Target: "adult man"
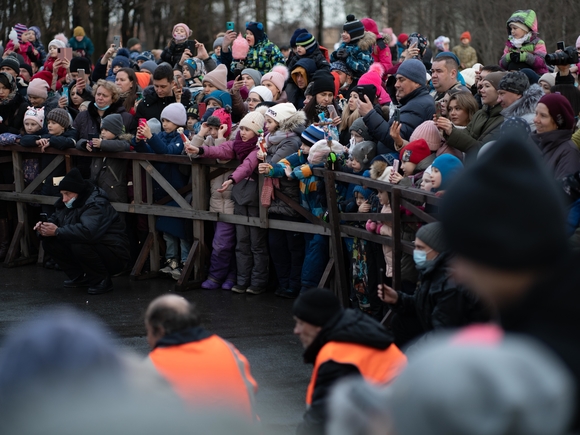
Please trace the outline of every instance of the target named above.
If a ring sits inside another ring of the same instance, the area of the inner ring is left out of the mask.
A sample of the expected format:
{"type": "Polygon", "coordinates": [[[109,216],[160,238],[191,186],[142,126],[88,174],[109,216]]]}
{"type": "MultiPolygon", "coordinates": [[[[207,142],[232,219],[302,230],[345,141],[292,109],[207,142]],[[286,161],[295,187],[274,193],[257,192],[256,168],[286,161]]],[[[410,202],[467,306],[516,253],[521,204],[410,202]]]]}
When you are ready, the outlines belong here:
{"type": "Polygon", "coordinates": [[[392,338],[380,323],[358,310],[350,309],[343,310],[338,299],[328,289],[312,289],[300,295],[294,304],[293,313],[296,324],[294,334],[298,335],[305,349],[304,358],[306,363],[313,363],[314,367],[306,398],[308,409],[304,415],[304,420],[297,430],[297,434],[324,434],[327,417],[327,403],[331,387],[340,379],[351,376],[360,376],[365,380],[374,384],[385,384],[389,382],[402,371],[406,364],[406,358],[393,342],[392,338]]]}
{"type": "MultiPolygon", "coordinates": [[[[403,62],[396,73],[396,97],[400,104],[400,136],[407,141],[417,126],[427,120],[432,120],[435,113],[435,105],[426,87],[426,69],[423,63],[416,59],[410,59],[403,62]]],[[[365,95],[365,102],[359,101],[359,111],[374,140],[378,142],[377,149],[377,154],[393,153],[398,156],[393,139],[390,134],[390,129],[396,117],[392,117],[387,122],[381,114],[374,109],[371,101],[365,95]]]]}
{"type": "Polygon", "coordinates": [[[563,190],[557,185],[534,145],[521,136],[501,138],[468,170],[453,185],[445,194],[441,208],[441,217],[445,234],[456,257],[453,265],[457,279],[499,308],[501,324],[505,330],[531,336],[551,348],[572,371],[576,379],[577,392],[580,378],[580,351],[578,347],[578,336],[580,332],[580,294],[577,287],[580,281],[579,254],[570,249],[566,227],[567,211],[563,201],[563,190]]]}
{"type": "MultiPolygon", "coordinates": [[[[430,93],[437,102],[443,99],[449,90],[464,87],[458,80],[459,62],[456,56],[450,52],[441,52],[436,57],[432,65],[431,76],[432,74],[432,84],[435,90],[430,93]]],[[[469,89],[465,88],[465,92],[469,92],[469,89]]]]}
{"type": "Polygon", "coordinates": [[[151,351],[149,359],[162,376],[164,376],[182,398],[198,408],[214,408],[219,407],[229,412],[233,411],[254,421],[256,417],[254,409],[254,395],[257,390],[257,384],[251,375],[248,361],[233,345],[214,334],[208,332],[200,326],[200,319],[196,307],[180,296],[168,294],[158,297],[150,303],[145,316],[145,324],[147,331],[147,338],[151,351]]]}
{"type": "Polygon", "coordinates": [[[498,96],[498,101],[502,108],[501,115],[506,119],[513,117],[523,118],[528,124],[534,133],[536,128],[534,123],[535,111],[537,104],[544,94],[542,89],[539,85],[535,84],[531,86],[527,77],[522,71],[514,71],[506,74],[499,83],[498,96]]]}
{"type": "Polygon", "coordinates": [[[70,279],[64,282],[64,288],[88,288],[88,294],[99,294],[114,290],[111,276],[125,270],[130,257],[129,244],[125,231],[125,227],[118,214],[110,203],[104,191],[83,178],[79,170],[74,168],[60,181],[59,188],[62,197],[55,202],[56,212],[45,222],[38,222],[34,228],[43,238],[44,251],[53,258],[70,279]]]}
{"type": "Polygon", "coordinates": [[[163,63],[156,68],[153,74],[153,85],[146,88],[143,93],[144,99],[137,107],[133,126],[136,131],[139,117],[147,119],[155,118],[161,121],[160,118],[161,113],[166,106],[172,103],[181,103],[186,107],[189,105],[191,94],[188,88],[181,87],[174,83],[174,76],[173,69],[169,64],[163,63]]]}

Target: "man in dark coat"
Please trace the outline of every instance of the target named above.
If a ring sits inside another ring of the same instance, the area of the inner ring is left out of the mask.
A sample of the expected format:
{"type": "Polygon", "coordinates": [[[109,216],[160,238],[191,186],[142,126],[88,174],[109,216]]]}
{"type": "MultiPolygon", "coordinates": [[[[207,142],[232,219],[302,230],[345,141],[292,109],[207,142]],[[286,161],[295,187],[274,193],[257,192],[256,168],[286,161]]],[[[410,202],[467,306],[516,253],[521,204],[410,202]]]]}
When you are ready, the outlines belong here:
{"type": "Polygon", "coordinates": [[[104,191],[83,178],[78,169],[74,168],[60,181],[59,187],[62,197],[55,202],[56,212],[45,222],[38,222],[34,228],[41,235],[45,252],[54,258],[69,279],[64,282],[64,288],[88,288],[89,294],[100,294],[113,290],[111,276],[120,272],[126,268],[130,257],[128,240],[125,234],[125,227],[118,214],[111,205],[104,191]]]}
{"type": "MultiPolygon", "coordinates": [[[[576,379],[576,389],[580,384],[580,349],[577,344],[580,333],[580,293],[577,288],[580,281],[580,255],[569,247],[566,229],[566,212],[562,189],[557,185],[533,144],[520,136],[502,137],[467,171],[461,176],[445,194],[441,207],[441,218],[445,234],[456,257],[453,265],[457,278],[499,308],[501,324],[506,331],[529,335],[546,345],[567,365],[576,379]]],[[[574,433],[579,428],[578,409],[574,433]]]]}

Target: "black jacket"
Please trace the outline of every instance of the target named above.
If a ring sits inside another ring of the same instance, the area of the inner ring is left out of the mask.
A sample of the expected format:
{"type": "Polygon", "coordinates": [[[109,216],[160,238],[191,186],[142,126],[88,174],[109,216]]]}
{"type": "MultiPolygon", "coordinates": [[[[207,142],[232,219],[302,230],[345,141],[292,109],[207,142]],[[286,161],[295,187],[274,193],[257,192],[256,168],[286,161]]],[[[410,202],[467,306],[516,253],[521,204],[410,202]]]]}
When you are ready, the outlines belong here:
{"type": "Polygon", "coordinates": [[[125,226],[117,212],[110,203],[104,191],[86,180],[85,187],[74,202],[71,209],[67,209],[60,197],[54,204],[56,211],[48,220],[58,226],[56,237],[58,241],[69,243],[102,244],[115,252],[120,258],[129,260],[130,256],[128,239],[125,233],[125,226]]]}
{"type": "MultiPolygon", "coordinates": [[[[148,120],[152,118],[160,120],[161,113],[166,106],[177,101],[173,95],[168,97],[160,98],[155,91],[153,86],[149,86],[143,90],[143,99],[137,107],[133,123],[129,129],[129,132],[134,133],[137,129],[139,118],[144,118],[148,120]]],[[[191,91],[187,88],[183,88],[183,93],[181,99],[181,103],[186,107],[188,107],[191,99],[191,91]]]]}
{"type": "MultiPolygon", "coordinates": [[[[305,363],[314,363],[318,354],[324,345],[331,341],[358,344],[385,351],[393,343],[393,339],[387,331],[380,323],[358,310],[346,309],[329,322],[320,332],[314,341],[306,350],[304,354],[305,363]]],[[[313,393],[311,406],[304,415],[304,421],[297,427],[297,434],[323,434],[327,417],[327,402],[330,391],[338,380],[351,376],[360,376],[360,372],[355,366],[329,361],[320,365],[313,393]]]]}

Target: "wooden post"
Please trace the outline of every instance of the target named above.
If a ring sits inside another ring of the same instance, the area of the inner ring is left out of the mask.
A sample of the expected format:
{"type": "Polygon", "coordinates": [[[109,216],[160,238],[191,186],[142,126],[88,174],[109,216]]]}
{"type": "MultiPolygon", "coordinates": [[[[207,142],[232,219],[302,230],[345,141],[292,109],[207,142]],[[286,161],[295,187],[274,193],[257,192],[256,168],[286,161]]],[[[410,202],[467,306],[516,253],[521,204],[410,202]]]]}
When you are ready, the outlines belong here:
{"type": "MultiPolygon", "coordinates": [[[[158,272],[160,267],[159,249],[159,245],[158,234],[155,229],[156,219],[154,215],[148,215],[148,226],[150,235],[153,237],[153,241],[152,248],[150,252],[150,270],[153,272],[158,272]]],[[[146,186],[147,204],[152,206],[153,202],[153,187],[152,178],[149,173],[146,173],[146,186]]],[[[138,171],[138,176],[140,177],[142,171],[138,171]]],[[[139,197],[143,193],[138,192],[139,197]]],[[[139,180],[138,185],[141,184],[139,180]]]]}
{"type": "MultiPolygon", "coordinates": [[[[268,209],[264,207],[260,204],[259,209],[259,216],[261,227],[262,228],[267,228],[269,227],[268,216],[268,209]]],[[[258,192],[258,197],[261,198],[265,177],[262,173],[259,175],[258,184],[259,187],[258,192]]]]}
{"type": "Polygon", "coordinates": [[[392,285],[395,290],[401,290],[401,266],[402,252],[403,254],[401,239],[402,234],[401,227],[401,216],[400,212],[401,200],[401,190],[397,188],[393,188],[391,199],[391,207],[393,211],[392,222],[393,222],[392,233],[393,245],[392,249],[393,265],[392,285]]]}
{"type": "MultiPolygon", "coordinates": [[[[192,188],[192,207],[197,210],[208,210],[208,202],[206,190],[207,188],[206,166],[192,162],[191,168],[192,188]]],[[[195,257],[194,262],[194,271],[193,276],[195,281],[202,281],[205,268],[205,260],[207,249],[205,245],[204,228],[204,221],[200,220],[193,220],[193,228],[194,242],[197,240],[199,244],[198,253],[195,257]]]]}

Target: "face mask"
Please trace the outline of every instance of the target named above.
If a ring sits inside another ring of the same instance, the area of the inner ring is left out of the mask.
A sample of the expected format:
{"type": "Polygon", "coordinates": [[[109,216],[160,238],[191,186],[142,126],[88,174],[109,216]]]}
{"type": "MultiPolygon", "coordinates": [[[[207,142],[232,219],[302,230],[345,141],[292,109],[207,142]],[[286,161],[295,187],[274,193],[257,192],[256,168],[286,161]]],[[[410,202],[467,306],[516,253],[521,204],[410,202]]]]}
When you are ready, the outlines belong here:
{"type": "Polygon", "coordinates": [[[105,111],[111,106],[109,105],[108,105],[104,107],[99,107],[96,103],[95,101],[94,103],[93,103],[96,108],[101,111],[105,111]]]}
{"type": "Polygon", "coordinates": [[[73,204],[76,199],[76,197],[74,197],[69,200],[69,201],[64,203],[67,208],[70,209],[72,208],[73,204]]]}
{"type": "Polygon", "coordinates": [[[176,41],[184,41],[185,39],[186,38],[182,35],[179,35],[175,33],[174,32],[173,36],[176,41]]]}
{"type": "Polygon", "coordinates": [[[349,141],[350,146],[349,147],[349,148],[353,147],[356,143],[356,139],[353,137],[351,137],[349,141]]]}
{"type": "Polygon", "coordinates": [[[427,254],[431,252],[433,250],[425,251],[415,249],[413,252],[413,258],[416,265],[420,267],[425,265],[427,261],[427,254]]]}

